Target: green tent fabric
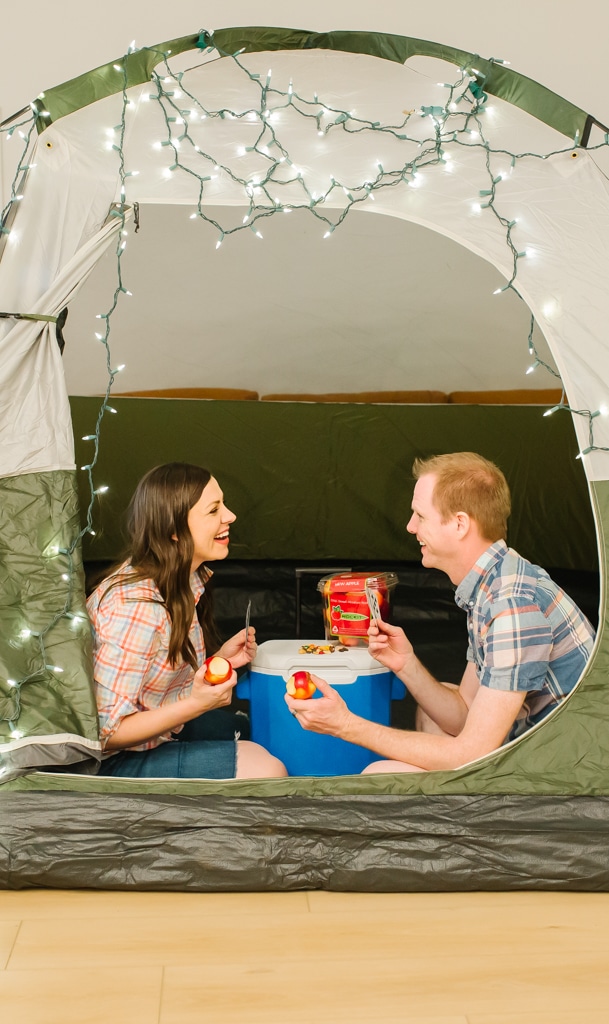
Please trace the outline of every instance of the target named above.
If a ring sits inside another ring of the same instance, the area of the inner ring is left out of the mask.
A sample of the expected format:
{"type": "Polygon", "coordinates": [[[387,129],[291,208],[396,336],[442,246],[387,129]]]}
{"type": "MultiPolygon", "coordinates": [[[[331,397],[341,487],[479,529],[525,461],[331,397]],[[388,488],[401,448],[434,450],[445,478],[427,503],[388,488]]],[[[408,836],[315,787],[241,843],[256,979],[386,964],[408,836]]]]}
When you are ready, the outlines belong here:
{"type": "MultiPolygon", "coordinates": [[[[569,400],[599,536],[601,568],[605,580],[609,499],[608,430],[600,407],[609,363],[604,338],[609,200],[603,175],[587,152],[576,148],[577,165],[568,150],[587,140],[594,117],[491,61],[435,44],[375,34],[335,33],[325,36],[280,29],[230,29],[153,46],[50,91],[35,105],[37,176],[24,171],[24,200],[10,205],[5,231],[50,231],[47,261],[23,281],[18,249],[5,244],[0,263],[0,281],[8,310],[45,316],[45,321],[15,321],[3,332],[2,485],[3,549],[0,760],[0,878],[6,887],[32,884],[207,888],[374,887],[402,888],[609,887],[604,857],[609,776],[606,611],[604,591],[597,647],[577,690],[542,726],[497,752],[459,770],[412,775],[240,782],[107,780],[89,776],[99,756],[87,629],[82,627],[83,589],[80,543],[93,528],[90,507],[77,526],[76,486],[69,409],[51,322],[71,300],[104,248],[114,242],[139,193],[115,163],[83,159],[74,138],[92,128],[98,104],[109,104],[118,119],[125,96],[149,79],[151,68],[193,48],[218,49],[222,54],[302,51],[313,61],[328,51],[346,61],[362,56],[400,64],[413,54],[443,58],[469,75],[475,100],[488,93],[501,100],[527,145],[540,126],[554,141],[555,159],[527,164],[518,186],[536,217],[530,236],[546,251],[546,261],[526,261],[519,273],[519,288],[555,351],[569,400]],[[55,832],[64,828],[63,864],[43,868],[27,839],[39,830],[48,849],[55,832]],[[63,145],[79,170],[67,184],[50,164],[63,145]],[[194,818],[201,824],[194,862],[186,873],[171,874],[182,857],[194,859],[186,838],[194,818]],[[578,299],[578,314],[556,319],[545,299],[554,288],[568,311],[578,299]],[[149,861],[175,829],[183,829],[168,860],[149,861]],[[57,187],[67,210],[64,234],[52,220],[57,187]],[[570,225],[569,253],[564,253],[562,226],[552,218],[558,206],[570,225]],[[118,832],[134,837],[127,859],[118,865],[118,832]],[[103,837],[103,846],[76,852],[90,841],[90,827],[103,837]],[[77,818],[87,807],[91,817],[79,826],[77,818]],[[271,858],[281,861],[280,870],[268,871],[271,858]],[[560,867],[548,868],[544,848],[560,867]],[[591,240],[590,208],[594,209],[594,245],[591,240]],[[222,873],[207,870],[221,858],[222,873]],[[27,815],[16,826],[16,807],[27,815]],[[48,212],[41,229],[40,204],[48,212]],[[36,771],[52,763],[56,771],[36,771]]],[[[521,254],[505,252],[505,224],[462,222],[465,195],[451,192],[460,183],[440,186],[432,201],[426,196],[415,218],[485,255],[509,280],[521,254]]],[[[384,197],[381,212],[408,217],[384,197]]],[[[433,104],[421,116],[439,118],[433,104]]]]}

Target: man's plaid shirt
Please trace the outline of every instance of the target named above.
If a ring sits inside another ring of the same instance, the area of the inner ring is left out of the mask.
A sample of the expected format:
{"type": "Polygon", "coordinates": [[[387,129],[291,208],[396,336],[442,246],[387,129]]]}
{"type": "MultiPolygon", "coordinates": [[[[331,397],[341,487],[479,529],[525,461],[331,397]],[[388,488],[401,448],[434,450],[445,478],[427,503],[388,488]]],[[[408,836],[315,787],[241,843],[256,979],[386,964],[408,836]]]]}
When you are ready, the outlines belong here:
{"type": "Polygon", "coordinates": [[[594,632],[589,622],[567,595],[554,583],[543,569],[528,562],[501,540],[487,549],[457,588],[454,600],[466,611],[469,639],[468,660],[474,662],[481,685],[500,690],[525,691],[529,694],[506,741],[515,738],[540,721],[570,693],[580,677],[593,648],[594,632]]]}

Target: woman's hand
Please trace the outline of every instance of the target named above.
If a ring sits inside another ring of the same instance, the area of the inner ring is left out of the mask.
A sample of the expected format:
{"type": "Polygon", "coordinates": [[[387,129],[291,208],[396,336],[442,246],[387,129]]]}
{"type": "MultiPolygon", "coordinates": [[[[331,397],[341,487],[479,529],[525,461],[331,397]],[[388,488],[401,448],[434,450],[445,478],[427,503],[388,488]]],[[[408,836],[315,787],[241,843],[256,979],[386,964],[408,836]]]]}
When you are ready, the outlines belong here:
{"type": "Polygon", "coordinates": [[[234,670],[228,682],[211,685],[205,679],[206,666],[202,666],[195,674],[189,696],[190,700],[196,702],[200,709],[198,713],[201,714],[219,707],[228,706],[231,702],[233,689],[237,682],[237,676],[234,670]]]}
{"type": "Polygon", "coordinates": [[[368,631],[369,639],[369,654],[393,672],[398,675],[413,657],[414,653],[412,645],[401,628],[389,624],[382,620],[372,621],[368,631]]]}
{"type": "Polygon", "coordinates": [[[257,646],[255,638],[255,627],[249,626],[247,633],[247,638],[245,628],[225,642],[222,646],[216,653],[230,661],[235,669],[251,662],[255,656],[257,650],[257,646]]]}
{"type": "Polygon", "coordinates": [[[109,751],[125,749],[169,733],[179,733],[185,723],[208,711],[231,704],[233,689],[238,679],[234,670],[228,682],[212,685],[204,680],[206,668],[205,664],[195,673],[190,691],[178,699],[154,708],[135,712],[122,718],[114,732],[105,742],[105,749],[109,751]]]}

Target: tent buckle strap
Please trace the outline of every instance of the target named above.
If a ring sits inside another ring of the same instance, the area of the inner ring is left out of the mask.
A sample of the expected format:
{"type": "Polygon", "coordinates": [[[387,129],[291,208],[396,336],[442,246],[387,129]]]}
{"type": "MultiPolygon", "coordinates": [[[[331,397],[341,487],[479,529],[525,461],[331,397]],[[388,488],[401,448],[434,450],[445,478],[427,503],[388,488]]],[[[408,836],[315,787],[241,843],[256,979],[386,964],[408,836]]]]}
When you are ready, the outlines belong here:
{"type": "Polygon", "coordinates": [[[22,320],[43,321],[53,323],[57,323],[59,317],[40,314],[32,314],[0,312],[0,318],[12,318],[22,320]]]}
{"type": "Polygon", "coordinates": [[[57,316],[41,314],[33,314],[0,312],[0,319],[7,319],[12,318],[18,320],[37,321],[55,324],[55,334],[60,353],[62,356],[65,348],[65,340],[63,334],[63,329],[67,320],[68,308],[64,307],[57,316]]]}

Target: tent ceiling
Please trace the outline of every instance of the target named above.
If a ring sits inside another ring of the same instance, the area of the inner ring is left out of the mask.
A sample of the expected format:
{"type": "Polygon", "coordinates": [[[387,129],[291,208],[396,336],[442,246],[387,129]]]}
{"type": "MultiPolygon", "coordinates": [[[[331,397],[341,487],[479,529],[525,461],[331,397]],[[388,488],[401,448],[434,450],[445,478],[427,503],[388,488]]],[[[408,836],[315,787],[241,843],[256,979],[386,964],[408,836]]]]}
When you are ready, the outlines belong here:
{"type": "MultiPolygon", "coordinates": [[[[213,227],[191,219],[185,206],[145,205],[140,210],[140,232],[131,234],[123,259],[123,278],[133,297],[124,300],[112,326],[111,345],[114,364],[127,364],[114,389],[202,386],[248,387],[260,392],[430,388],[442,390],[555,386],[556,380],[544,369],[525,377],[530,358],[526,342],[530,317],[527,307],[512,293],[492,295],[504,280],[494,267],[447,237],[406,221],[354,211],[329,239],[324,240],[319,224],[303,212],[273,218],[262,224],[263,241],[247,231],[228,237],[217,252],[213,227]]],[[[70,308],[64,362],[70,394],[96,394],[106,389],[105,351],[93,338],[100,325],[95,315],[108,307],[115,285],[116,257],[108,251],[70,308]]],[[[545,360],[552,361],[538,332],[535,344],[545,360]]],[[[208,214],[220,220],[226,212],[211,208],[208,214]]]]}
{"type": "MultiPolygon", "coordinates": [[[[192,177],[182,172],[167,177],[170,151],[159,142],[168,132],[156,104],[150,101],[151,85],[132,89],[133,115],[127,110],[127,164],[139,174],[126,180],[127,199],[141,203],[142,230],[130,238],[123,260],[125,283],[133,295],[113,320],[111,345],[114,364],[127,364],[115,390],[187,385],[245,387],[260,391],[349,391],[369,389],[426,388],[445,390],[553,386],[556,379],[542,372],[525,378],[530,359],[526,343],[529,326],[528,308],[513,294],[492,296],[505,280],[493,266],[447,237],[390,216],[364,217],[365,204],[353,210],[328,241],[323,236],[327,225],[301,210],[257,222],[263,242],[246,230],[227,237],[219,251],[214,250],[218,234],[210,224],[189,220],[197,197],[192,177]]],[[[242,63],[265,77],[270,63],[273,86],[285,90],[291,80],[300,96],[328,98],[332,107],[356,111],[358,117],[399,125],[407,107],[446,102],[446,89],[438,82],[458,80],[460,70],[447,61],[413,56],[405,68],[362,54],[294,52],[243,56],[242,63]]],[[[390,168],[404,162],[403,144],[390,134],[351,134],[347,146],[340,130],[319,138],[314,123],[303,134],[304,122],[275,95],[268,105],[278,104],[274,129],[296,166],[303,167],[308,187],[323,193],[332,174],[342,183],[375,177],[379,163],[390,168]]],[[[116,258],[110,252],[71,307],[65,363],[68,388],[72,394],[92,394],[106,390],[105,353],[89,342],[99,325],[94,315],[108,308],[115,281],[116,258]]],[[[259,107],[259,89],[234,62],[190,52],[171,60],[173,71],[194,68],[184,80],[204,104],[241,112],[259,107]]],[[[267,160],[248,150],[260,133],[260,124],[246,117],[191,121],[192,140],[245,178],[264,173],[267,160]]],[[[566,140],[552,129],[495,100],[491,114],[495,131],[500,119],[502,144],[517,151],[563,149],[566,140]]],[[[116,139],[117,97],[98,102],[94,118],[89,106],[57,124],[84,151],[101,155],[116,139]]],[[[226,175],[200,170],[201,158],[182,147],[179,159],[199,173],[213,173],[205,187],[204,214],[227,230],[242,223],[244,194],[226,175]]],[[[276,189],[283,202],[303,203],[302,189],[296,184],[276,189]]],[[[428,118],[409,121],[409,132],[427,141],[432,133],[428,118]]],[[[343,191],[337,190],[319,211],[336,221],[343,191]]],[[[393,190],[367,207],[392,212],[393,190]]],[[[463,195],[476,194],[474,171],[463,195]]],[[[192,99],[182,97],[177,105],[194,106],[192,99]]],[[[458,157],[466,161],[478,155],[464,151],[458,157]]],[[[552,362],[539,335],[544,360],[552,362]]]]}
{"type": "MultiPolygon", "coordinates": [[[[129,344],[144,377],[155,365],[154,348],[171,355],[159,371],[160,383],[192,384],[202,365],[209,376],[201,384],[245,385],[259,390],[358,390],[399,386],[453,389],[523,384],[528,354],[516,356],[517,375],[509,378],[502,354],[510,302],[524,322],[514,334],[523,345],[528,323],[516,296],[491,293],[518,269],[516,283],[550,342],[572,407],[582,411],[577,435],[599,477],[606,473],[605,418],[595,420],[593,440],[587,426],[605,409],[604,290],[609,192],[592,154],[573,150],[572,141],[516,105],[495,96],[471,122],[471,88],[449,101],[441,134],[437,119],[451,74],[442,74],[432,59],[429,73],[366,55],[307,51],[246,54],[241,68],[229,58],[199,63],[183,77],[173,72],[161,81],[118,92],[53,122],[41,135],[33,170],[3,260],[4,279],[14,309],[31,309],[41,292],[35,273],[22,274],[22,244],[45,231],[39,271],[45,287],[66,269],[81,243],[91,238],[110,204],[177,205],[182,234],[160,227],[157,240],[146,244],[147,267],[125,282],[132,292],[151,281],[141,318],[133,320],[121,351],[121,316],[112,317],[112,365],[131,362],[129,344]],[[268,235],[262,243],[247,230],[227,235],[250,195],[252,226],[268,235]],[[424,227],[464,246],[425,251],[439,240],[424,227]],[[218,205],[225,208],[215,227],[205,222],[218,205]],[[216,282],[210,267],[220,267],[228,268],[224,282],[216,282]],[[447,283],[461,274],[460,286],[450,297],[447,283]],[[246,379],[218,380],[230,368],[246,379]],[[56,230],[56,209],[65,211],[61,233],[56,230]],[[257,148],[245,130],[251,116],[257,148]],[[336,223],[339,229],[325,242],[322,234],[336,223]],[[218,235],[226,241],[220,253],[213,251],[218,235]],[[172,316],[159,312],[163,295],[172,316]],[[350,202],[358,204],[340,227],[350,202]],[[259,164],[270,171],[261,182],[259,164]],[[327,273],[319,275],[322,253],[327,273]],[[261,100],[256,111],[249,93],[261,100]]],[[[87,370],[86,387],[70,379],[70,391],[103,391],[87,370]]],[[[92,313],[84,315],[81,352],[96,326],[92,313]]],[[[142,249],[140,234],[128,244],[122,267],[126,275],[131,250],[142,249]]],[[[123,377],[125,390],[157,383],[123,377]]],[[[41,430],[41,421],[29,403],[28,414],[41,430]]],[[[133,302],[120,295],[120,315],[133,302]]],[[[111,311],[111,295],[95,311],[111,311]]]]}

